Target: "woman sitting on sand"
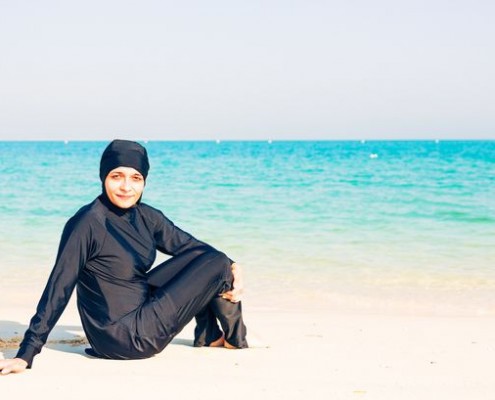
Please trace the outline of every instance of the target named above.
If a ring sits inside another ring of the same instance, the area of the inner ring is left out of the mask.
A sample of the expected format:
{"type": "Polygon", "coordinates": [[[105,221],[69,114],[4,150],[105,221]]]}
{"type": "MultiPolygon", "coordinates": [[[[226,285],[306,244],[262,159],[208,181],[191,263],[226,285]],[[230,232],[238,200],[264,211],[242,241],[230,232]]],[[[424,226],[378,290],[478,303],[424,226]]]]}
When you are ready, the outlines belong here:
{"type": "Polygon", "coordinates": [[[240,298],[242,291],[241,268],[224,254],[178,228],[158,210],[141,202],[149,165],[146,149],[135,141],[115,140],[109,144],[103,153],[100,164],[100,176],[103,186],[102,194],[91,203],[83,207],[67,222],[62,235],[56,261],[35,313],[20,345],[16,358],[0,361],[1,373],[20,372],[32,366],[33,359],[40,351],[69,301],[73,290],[77,285],[77,304],[83,328],[91,347],[85,352],[96,357],[115,359],[138,359],[150,357],[162,351],[170,342],[192,319],[196,319],[194,346],[223,346],[229,348],[247,348],[246,328],[243,322],[240,298]],[[151,270],[157,250],[173,257],[151,270]]]}

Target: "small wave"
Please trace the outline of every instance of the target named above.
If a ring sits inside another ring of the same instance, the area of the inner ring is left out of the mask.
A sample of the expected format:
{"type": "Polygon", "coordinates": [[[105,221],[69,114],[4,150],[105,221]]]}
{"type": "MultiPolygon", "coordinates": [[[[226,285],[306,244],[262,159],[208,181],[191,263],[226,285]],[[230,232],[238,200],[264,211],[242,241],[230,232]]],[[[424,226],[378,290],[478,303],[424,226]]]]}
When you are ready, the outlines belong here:
{"type": "Polygon", "coordinates": [[[495,223],[495,218],[487,215],[474,215],[469,213],[457,211],[442,211],[435,213],[435,217],[442,220],[449,220],[459,222],[463,222],[481,224],[488,224],[495,223]]]}

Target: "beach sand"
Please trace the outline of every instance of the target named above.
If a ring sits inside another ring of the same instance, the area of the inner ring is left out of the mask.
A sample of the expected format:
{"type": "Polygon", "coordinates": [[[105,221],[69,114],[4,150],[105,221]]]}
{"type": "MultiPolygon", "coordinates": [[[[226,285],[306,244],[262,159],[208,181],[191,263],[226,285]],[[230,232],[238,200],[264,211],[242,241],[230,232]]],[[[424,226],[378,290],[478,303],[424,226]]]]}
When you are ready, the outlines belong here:
{"type": "MultiPolygon", "coordinates": [[[[162,353],[150,359],[134,361],[100,360],[85,355],[80,339],[83,333],[73,300],[49,338],[49,343],[35,359],[32,369],[20,374],[0,376],[0,393],[22,399],[35,398],[41,395],[53,400],[62,399],[114,398],[119,399],[151,398],[192,399],[380,399],[450,399],[494,399],[495,383],[492,370],[495,353],[495,319],[490,316],[425,316],[395,313],[381,314],[335,311],[330,304],[278,306],[263,307],[260,299],[250,302],[247,296],[245,303],[245,317],[249,332],[250,349],[242,350],[192,347],[192,325],[188,325],[162,353]]],[[[34,310],[34,305],[26,300],[34,295],[26,295],[23,302],[5,301],[0,305],[0,336],[4,339],[22,335],[34,310]]],[[[4,348],[0,350],[4,358],[15,356],[15,348],[4,348]]]]}

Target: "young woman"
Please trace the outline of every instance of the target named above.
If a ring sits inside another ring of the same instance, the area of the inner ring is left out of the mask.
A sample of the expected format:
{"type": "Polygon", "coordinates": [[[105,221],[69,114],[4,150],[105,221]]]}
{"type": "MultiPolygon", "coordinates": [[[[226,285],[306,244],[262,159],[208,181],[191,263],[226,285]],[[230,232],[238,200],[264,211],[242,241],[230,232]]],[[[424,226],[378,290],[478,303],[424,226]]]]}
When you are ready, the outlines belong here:
{"type": "Polygon", "coordinates": [[[242,276],[240,267],[224,254],[175,226],[162,212],[141,202],[149,167],[146,149],[135,141],[113,140],[104,151],[100,163],[100,176],[103,188],[102,194],[89,204],[83,207],[67,222],[62,235],[56,261],[35,313],[21,343],[16,358],[0,361],[0,373],[20,372],[31,367],[35,356],[39,353],[66,306],[74,289],[77,288],[77,304],[83,328],[91,347],[85,352],[96,357],[115,359],[138,359],[150,357],[162,351],[181,330],[195,317],[196,321],[194,345],[234,348],[248,348],[241,307],[242,276]],[[173,257],[152,269],[157,250],[173,257]]]}

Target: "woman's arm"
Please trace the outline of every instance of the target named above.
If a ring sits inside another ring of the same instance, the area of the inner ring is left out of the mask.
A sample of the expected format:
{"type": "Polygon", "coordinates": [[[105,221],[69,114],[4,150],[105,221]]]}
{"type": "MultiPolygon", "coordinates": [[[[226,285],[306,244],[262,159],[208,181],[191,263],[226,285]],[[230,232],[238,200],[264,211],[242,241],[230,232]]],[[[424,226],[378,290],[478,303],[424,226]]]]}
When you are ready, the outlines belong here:
{"type": "Polygon", "coordinates": [[[233,263],[231,267],[233,276],[234,277],[232,290],[223,293],[222,298],[226,299],[234,303],[241,301],[244,289],[244,285],[243,274],[241,266],[237,263],[233,263]]]}
{"type": "Polygon", "coordinates": [[[212,246],[195,238],[195,237],[179,228],[160,211],[156,210],[157,214],[155,219],[155,229],[154,236],[158,250],[170,255],[176,256],[193,249],[203,249],[206,251],[214,249],[212,246]]]}
{"type": "Polygon", "coordinates": [[[84,266],[91,251],[91,241],[90,226],[77,218],[71,218],[65,226],[61,239],[56,261],[39,302],[35,313],[25,334],[15,359],[4,368],[13,372],[22,369],[23,363],[18,360],[22,359],[26,363],[24,368],[30,368],[34,358],[41,350],[47,340],[49,334],[57,322],[67,305],[75,287],[80,269],[84,266]]]}
{"type": "MultiPolygon", "coordinates": [[[[215,250],[212,246],[204,242],[198,240],[194,237],[176,226],[166,217],[159,211],[159,217],[155,234],[155,238],[158,250],[174,256],[179,255],[187,251],[194,249],[202,250],[206,251],[211,250],[215,250]]],[[[223,298],[235,303],[240,301],[243,293],[244,287],[242,268],[232,260],[230,259],[233,277],[234,277],[233,285],[233,289],[222,294],[223,298]]]]}

